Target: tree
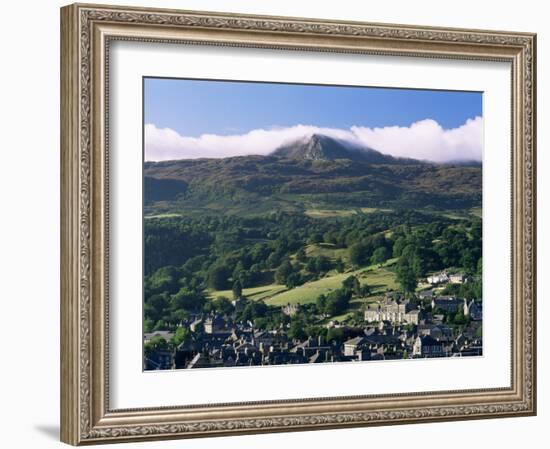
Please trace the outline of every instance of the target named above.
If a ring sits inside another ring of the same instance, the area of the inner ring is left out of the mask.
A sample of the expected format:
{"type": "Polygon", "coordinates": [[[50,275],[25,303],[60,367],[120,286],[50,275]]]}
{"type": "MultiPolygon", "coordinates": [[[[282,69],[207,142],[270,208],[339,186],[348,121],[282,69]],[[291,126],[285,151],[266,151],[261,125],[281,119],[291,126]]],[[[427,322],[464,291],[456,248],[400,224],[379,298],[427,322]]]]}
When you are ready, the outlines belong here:
{"type": "Polygon", "coordinates": [[[396,278],[402,289],[406,293],[413,293],[417,285],[417,282],[415,274],[412,268],[409,264],[406,258],[402,256],[399,261],[397,269],[397,274],[396,278]]]}
{"type": "Polygon", "coordinates": [[[304,248],[302,246],[298,251],[296,255],[297,260],[303,263],[306,262],[307,258],[307,256],[304,248]]]}
{"type": "Polygon", "coordinates": [[[371,263],[374,264],[378,264],[380,265],[384,263],[389,257],[389,250],[384,246],[380,247],[378,247],[373,253],[371,257],[371,263]]]}
{"type": "Polygon", "coordinates": [[[483,332],[483,328],[484,327],[480,326],[476,329],[475,336],[481,338],[482,338],[483,332]]]}
{"type": "Polygon", "coordinates": [[[462,252],[462,256],[461,257],[460,262],[463,268],[468,272],[472,273],[476,271],[477,267],[477,262],[478,262],[473,251],[469,249],[467,249],[462,252]]]}
{"type": "Polygon", "coordinates": [[[312,234],[311,234],[308,239],[307,242],[309,244],[317,244],[322,242],[323,240],[323,236],[321,233],[317,232],[316,232],[312,234]]]}
{"type": "MultiPolygon", "coordinates": [[[[168,318],[168,320],[172,323],[182,323],[188,319],[189,315],[189,311],[183,309],[179,309],[171,312],[168,318]]],[[[201,302],[198,304],[202,304],[202,300],[201,302]]]]}
{"type": "Polygon", "coordinates": [[[314,259],[315,261],[315,272],[317,273],[321,273],[329,271],[332,267],[332,263],[330,259],[328,257],[324,256],[319,256],[314,259]]]}
{"type": "Polygon", "coordinates": [[[169,296],[166,292],[161,294],[155,294],[145,298],[144,311],[145,317],[153,321],[156,321],[162,318],[168,313],[169,305],[169,296]]]}
{"type": "Polygon", "coordinates": [[[345,265],[342,259],[343,258],[338,258],[335,263],[335,268],[339,273],[343,273],[345,270],[345,265]]]}
{"type": "Polygon", "coordinates": [[[154,325],[155,324],[153,320],[149,319],[145,319],[144,322],[144,331],[148,333],[153,331],[154,325]]]}
{"type": "Polygon", "coordinates": [[[324,311],[328,316],[332,316],[337,315],[343,312],[348,308],[351,297],[351,291],[346,289],[339,289],[331,292],[326,296],[324,311]]]}
{"type": "Polygon", "coordinates": [[[342,283],[342,287],[350,291],[354,294],[356,295],[360,295],[361,291],[361,285],[359,279],[355,276],[352,275],[345,279],[342,283]]]}
{"type": "Polygon", "coordinates": [[[200,310],[203,306],[206,300],[204,296],[201,294],[190,290],[183,286],[175,295],[173,295],[170,301],[170,309],[173,311],[183,310],[190,311],[200,310]]]}
{"type": "Polygon", "coordinates": [[[230,300],[227,298],[222,296],[218,296],[213,302],[214,308],[221,313],[225,315],[230,315],[234,312],[234,307],[230,300]]]}
{"type": "Polygon", "coordinates": [[[148,355],[154,352],[166,350],[168,349],[168,343],[163,337],[157,336],[155,337],[154,337],[148,342],[144,345],[144,351],[146,355],[148,355]]]}
{"type": "Polygon", "coordinates": [[[285,260],[277,269],[275,273],[275,279],[277,283],[286,285],[286,281],[288,276],[293,272],[293,268],[291,264],[288,260],[285,260]]]}
{"type": "Polygon", "coordinates": [[[238,277],[233,279],[240,281],[241,287],[246,287],[252,285],[252,277],[249,271],[244,270],[239,272],[238,277]]]}
{"type": "Polygon", "coordinates": [[[353,264],[357,266],[361,266],[366,264],[369,256],[369,249],[367,245],[361,242],[351,245],[349,252],[350,259],[353,264]]]}
{"type": "Polygon", "coordinates": [[[333,327],[328,329],[327,333],[326,338],[328,342],[339,342],[339,343],[343,342],[344,338],[344,330],[341,328],[335,328],[333,327]]]}
{"type": "Polygon", "coordinates": [[[146,288],[149,293],[159,293],[163,292],[174,293],[179,287],[178,283],[179,271],[176,267],[170,266],[166,266],[159,269],[146,278],[146,288]]]}
{"type": "Polygon", "coordinates": [[[262,301],[251,301],[246,305],[241,314],[239,318],[240,321],[253,321],[258,318],[266,317],[268,310],[268,306],[262,301]]]}
{"type": "Polygon", "coordinates": [[[276,251],[273,251],[268,257],[266,261],[266,263],[269,268],[273,268],[277,267],[280,263],[282,258],[280,253],[276,251]]]}
{"type": "Polygon", "coordinates": [[[163,320],[158,320],[155,324],[153,328],[153,332],[154,331],[166,330],[167,326],[167,323],[163,320]]]}
{"type": "Polygon", "coordinates": [[[294,339],[301,340],[305,340],[307,337],[305,330],[305,324],[302,318],[297,316],[292,319],[287,333],[290,339],[294,339]]]}
{"type": "Polygon", "coordinates": [[[396,239],[394,244],[393,247],[393,257],[400,257],[401,255],[403,250],[407,244],[407,241],[405,237],[401,236],[396,239]]]}
{"type": "Polygon", "coordinates": [[[245,269],[241,260],[239,260],[235,266],[235,267],[232,274],[233,279],[238,279],[241,273],[241,272],[245,271],[245,269]]]}
{"type": "Polygon", "coordinates": [[[311,273],[316,273],[316,269],[315,258],[309,258],[307,261],[306,266],[306,270],[311,273]]]}
{"type": "Polygon", "coordinates": [[[364,284],[360,286],[360,291],[358,295],[358,296],[365,297],[369,296],[371,293],[371,289],[369,285],[365,284],[364,284]]]}
{"type": "Polygon", "coordinates": [[[461,307],[459,309],[452,319],[453,323],[457,325],[464,325],[468,323],[469,321],[469,317],[465,316],[463,311],[461,307]]]}
{"type": "Polygon", "coordinates": [[[238,299],[242,297],[242,286],[240,280],[237,279],[233,284],[232,290],[234,299],[238,299]]]}
{"type": "Polygon", "coordinates": [[[227,286],[228,273],[226,268],[220,265],[212,265],[208,271],[207,276],[207,280],[208,286],[214,290],[224,290],[227,286]]]}
{"type": "Polygon", "coordinates": [[[254,319],[254,326],[258,329],[267,329],[268,326],[270,322],[268,318],[263,317],[259,317],[254,319]]]}
{"type": "Polygon", "coordinates": [[[286,278],[286,280],[285,285],[289,288],[293,288],[303,284],[303,279],[299,272],[291,272],[286,278]]]}
{"type": "Polygon", "coordinates": [[[326,296],[323,294],[322,294],[318,296],[316,302],[316,306],[319,312],[324,314],[326,303],[326,296]]]}
{"type": "Polygon", "coordinates": [[[182,343],[190,340],[192,336],[190,331],[188,327],[182,326],[178,327],[173,337],[172,338],[172,342],[175,346],[179,346],[182,343]]]}

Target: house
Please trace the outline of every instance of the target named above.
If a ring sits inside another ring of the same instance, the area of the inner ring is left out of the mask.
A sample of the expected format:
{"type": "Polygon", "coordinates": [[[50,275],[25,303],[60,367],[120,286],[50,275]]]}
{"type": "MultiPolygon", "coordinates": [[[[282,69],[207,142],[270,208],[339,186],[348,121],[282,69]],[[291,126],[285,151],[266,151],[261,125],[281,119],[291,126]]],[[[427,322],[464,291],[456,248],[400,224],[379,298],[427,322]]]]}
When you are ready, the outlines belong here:
{"type": "Polygon", "coordinates": [[[449,326],[442,324],[426,324],[418,326],[417,331],[419,336],[424,336],[428,335],[438,341],[447,340],[452,339],[453,335],[453,331],[449,326]]]}
{"type": "Polygon", "coordinates": [[[461,284],[466,282],[467,280],[467,276],[462,273],[454,273],[456,274],[451,274],[449,277],[449,282],[453,284],[461,284]]]}
{"type": "Polygon", "coordinates": [[[252,340],[251,340],[253,344],[259,347],[260,345],[269,346],[273,344],[277,338],[277,336],[272,333],[265,331],[257,330],[253,332],[252,336],[252,340]]]}
{"type": "Polygon", "coordinates": [[[211,334],[219,332],[225,330],[226,324],[225,320],[221,316],[217,315],[216,316],[207,318],[204,323],[204,330],[207,334],[211,334]]]}
{"type": "Polygon", "coordinates": [[[377,334],[379,335],[373,335],[365,337],[363,344],[371,349],[377,350],[381,348],[396,347],[401,347],[402,343],[398,336],[392,335],[383,335],[377,334]]]}
{"type": "Polygon", "coordinates": [[[439,357],[444,355],[443,347],[442,343],[436,340],[427,334],[423,336],[419,336],[417,337],[413,346],[413,356],[418,357],[439,357]]]}
{"type": "Polygon", "coordinates": [[[199,327],[202,323],[202,318],[198,318],[191,322],[189,326],[189,327],[192,332],[196,332],[199,328],[199,327]]]}
{"type": "Polygon", "coordinates": [[[481,321],[482,319],[482,304],[483,303],[472,300],[468,303],[464,302],[464,314],[465,316],[469,316],[473,321],[481,321]]]}
{"type": "Polygon", "coordinates": [[[347,356],[354,356],[356,355],[356,351],[359,350],[366,341],[366,339],[362,337],[356,337],[351,339],[344,342],[344,355],[347,356]]]}
{"type": "Polygon", "coordinates": [[[300,305],[298,304],[290,304],[290,303],[281,308],[283,313],[284,314],[288,316],[292,316],[296,314],[299,310],[300,309],[300,305]]]}
{"type": "Polygon", "coordinates": [[[215,367],[219,367],[223,366],[223,361],[221,358],[211,357],[207,354],[199,353],[187,364],[186,369],[207,368],[215,367]]]}
{"type": "Polygon", "coordinates": [[[442,273],[432,275],[427,277],[427,281],[428,283],[433,285],[445,283],[448,283],[450,279],[448,274],[445,272],[440,272],[442,273]]]}
{"type": "Polygon", "coordinates": [[[150,333],[145,333],[144,336],[144,342],[145,344],[149,342],[154,338],[159,337],[163,338],[165,341],[169,342],[172,338],[174,336],[174,332],[168,331],[163,331],[157,331],[150,333]]]}
{"type": "Polygon", "coordinates": [[[405,323],[418,324],[420,317],[420,310],[408,300],[395,300],[386,298],[382,303],[374,304],[369,304],[364,314],[365,321],[370,322],[388,321],[392,323],[405,323]]]}
{"type": "Polygon", "coordinates": [[[366,348],[361,348],[363,349],[358,349],[355,353],[356,360],[359,361],[364,361],[371,360],[372,355],[371,351],[366,348]]]}
{"type": "Polygon", "coordinates": [[[439,297],[432,299],[431,305],[433,310],[441,310],[447,313],[456,313],[464,304],[464,300],[459,299],[452,296],[439,296],[439,297]]]}
{"type": "Polygon", "coordinates": [[[323,355],[320,351],[317,351],[315,354],[310,357],[309,358],[309,363],[320,363],[325,361],[323,355]]]}
{"type": "Polygon", "coordinates": [[[418,309],[413,309],[403,315],[403,322],[411,324],[418,325],[420,321],[421,311],[418,309]]]}
{"type": "Polygon", "coordinates": [[[424,290],[420,292],[419,293],[419,298],[422,299],[430,299],[432,298],[434,294],[433,290],[429,289],[431,290],[424,290]]]}
{"type": "Polygon", "coordinates": [[[143,362],[144,368],[146,370],[161,370],[170,369],[174,368],[174,351],[166,349],[167,350],[156,350],[145,354],[143,362]]]}
{"type": "MultiPolygon", "coordinates": [[[[453,352],[457,356],[482,356],[482,339],[480,336],[476,336],[475,333],[466,329],[454,339],[453,352]]],[[[473,326],[477,328],[477,324],[473,326]]]]}

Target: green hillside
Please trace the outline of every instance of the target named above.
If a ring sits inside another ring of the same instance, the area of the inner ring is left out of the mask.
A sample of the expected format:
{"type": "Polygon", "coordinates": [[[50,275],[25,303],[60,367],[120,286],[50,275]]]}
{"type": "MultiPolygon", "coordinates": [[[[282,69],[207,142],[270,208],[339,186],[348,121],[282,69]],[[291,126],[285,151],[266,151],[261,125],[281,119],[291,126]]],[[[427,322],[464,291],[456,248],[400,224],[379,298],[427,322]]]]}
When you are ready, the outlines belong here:
{"type": "Polygon", "coordinates": [[[327,160],[283,159],[270,156],[247,156],[221,159],[204,159],[151,162],[145,163],[145,214],[175,213],[241,215],[258,216],[277,210],[302,213],[315,218],[322,218],[398,208],[431,208],[435,210],[465,210],[481,206],[481,166],[441,165],[413,162],[394,164],[374,164],[346,159],[327,160]]]}

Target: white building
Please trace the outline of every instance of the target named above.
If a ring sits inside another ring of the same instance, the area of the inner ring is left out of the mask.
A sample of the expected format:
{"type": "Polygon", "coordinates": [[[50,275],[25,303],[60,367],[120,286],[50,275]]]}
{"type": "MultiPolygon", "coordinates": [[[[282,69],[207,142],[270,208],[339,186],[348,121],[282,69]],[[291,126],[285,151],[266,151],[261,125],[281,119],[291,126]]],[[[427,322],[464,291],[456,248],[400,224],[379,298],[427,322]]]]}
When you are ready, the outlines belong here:
{"type": "Polygon", "coordinates": [[[449,281],[454,284],[461,284],[466,282],[467,280],[466,276],[464,274],[460,273],[455,273],[457,274],[451,274],[449,277],[449,281]]]}
{"type": "Polygon", "coordinates": [[[386,299],[384,302],[377,304],[370,304],[365,311],[364,317],[367,322],[375,322],[388,321],[392,323],[405,323],[418,324],[420,317],[420,310],[417,308],[407,300],[403,301],[386,299]]]}
{"type": "Polygon", "coordinates": [[[450,281],[449,275],[445,272],[440,272],[442,273],[432,275],[427,277],[427,282],[432,285],[446,283],[450,281]]]}

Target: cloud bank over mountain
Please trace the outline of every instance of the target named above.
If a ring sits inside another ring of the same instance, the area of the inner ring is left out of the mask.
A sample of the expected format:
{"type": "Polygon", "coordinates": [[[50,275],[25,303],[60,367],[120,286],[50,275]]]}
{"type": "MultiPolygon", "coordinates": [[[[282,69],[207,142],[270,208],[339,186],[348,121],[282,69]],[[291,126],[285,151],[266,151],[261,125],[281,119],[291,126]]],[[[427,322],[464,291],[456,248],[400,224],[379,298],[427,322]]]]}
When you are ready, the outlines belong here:
{"type": "Polygon", "coordinates": [[[167,128],[158,128],[153,124],[145,124],[145,161],[205,158],[218,158],[249,155],[267,155],[287,143],[316,134],[320,134],[348,142],[355,145],[365,146],[395,157],[403,157],[442,163],[454,161],[480,161],[482,157],[483,139],[483,119],[479,116],[468,120],[458,128],[445,129],[432,119],[427,119],[416,122],[407,127],[393,126],[378,128],[354,126],[349,129],[326,128],[300,124],[292,127],[276,127],[269,129],[256,129],[244,134],[226,135],[204,134],[198,137],[183,136],[173,129],[167,128]]]}

